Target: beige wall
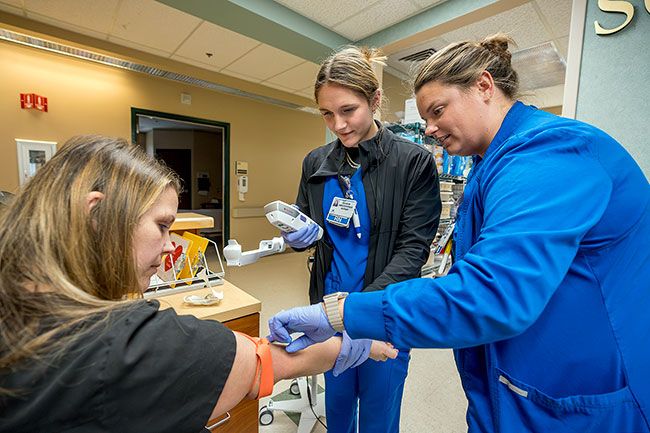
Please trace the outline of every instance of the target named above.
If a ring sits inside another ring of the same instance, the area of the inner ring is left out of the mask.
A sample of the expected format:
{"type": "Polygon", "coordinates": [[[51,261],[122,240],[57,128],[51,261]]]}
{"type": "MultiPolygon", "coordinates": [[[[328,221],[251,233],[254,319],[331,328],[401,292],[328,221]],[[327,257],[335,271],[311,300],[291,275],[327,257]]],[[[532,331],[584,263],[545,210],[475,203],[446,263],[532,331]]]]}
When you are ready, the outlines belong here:
{"type": "Polygon", "coordinates": [[[382,112],[382,121],[396,122],[400,119],[393,113],[400,111],[404,112],[404,102],[411,97],[410,89],[408,84],[397,77],[384,71],[383,76],[383,83],[384,95],[388,100],[382,112]]]}
{"type": "MultiPolygon", "coordinates": [[[[249,190],[244,203],[237,201],[235,176],[230,177],[231,207],[258,207],[278,198],[293,203],[297,189],[302,159],[309,149],[325,142],[322,120],[317,116],[157,78],[0,41],[0,65],[2,72],[0,83],[0,117],[2,124],[0,131],[0,190],[16,191],[19,182],[15,138],[56,141],[61,145],[70,137],[77,134],[100,134],[131,138],[131,107],[140,108],[230,123],[230,146],[231,174],[235,159],[249,162],[249,190]],[[22,92],[36,93],[48,97],[49,113],[20,109],[18,95],[22,92]],[[192,106],[180,104],[180,92],[191,93],[192,106]]],[[[277,231],[263,218],[231,219],[231,237],[237,238],[247,249],[257,246],[260,239],[275,235],[277,231]]]]}

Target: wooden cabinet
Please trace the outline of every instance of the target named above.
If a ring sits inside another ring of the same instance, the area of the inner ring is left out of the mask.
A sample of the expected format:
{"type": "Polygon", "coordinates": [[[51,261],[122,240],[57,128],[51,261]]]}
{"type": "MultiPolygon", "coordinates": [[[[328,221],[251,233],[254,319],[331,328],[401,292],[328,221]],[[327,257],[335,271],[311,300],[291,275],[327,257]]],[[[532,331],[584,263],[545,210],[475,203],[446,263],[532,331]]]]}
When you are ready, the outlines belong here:
{"type": "MultiPolygon", "coordinates": [[[[249,400],[240,403],[234,408],[229,411],[230,418],[222,424],[210,430],[215,433],[258,433],[258,400],[249,400]]],[[[253,336],[259,336],[259,313],[255,313],[250,315],[224,322],[222,323],[232,330],[244,333],[253,336]]],[[[207,425],[210,426],[226,418],[226,416],[219,418],[210,420],[207,425]]]]}
{"type": "MultiPolygon", "coordinates": [[[[218,320],[230,329],[253,336],[259,336],[259,327],[261,303],[250,295],[225,280],[223,285],[216,288],[224,291],[224,299],[218,306],[206,306],[202,307],[190,306],[183,303],[183,297],[194,293],[202,295],[206,293],[208,289],[200,289],[193,292],[186,292],[158,298],[161,308],[173,308],[179,314],[190,314],[202,319],[218,320]]],[[[214,433],[258,433],[258,400],[248,400],[241,403],[229,411],[230,418],[210,431],[214,433]]],[[[213,425],[227,418],[228,415],[209,421],[208,426],[213,425]]]]}

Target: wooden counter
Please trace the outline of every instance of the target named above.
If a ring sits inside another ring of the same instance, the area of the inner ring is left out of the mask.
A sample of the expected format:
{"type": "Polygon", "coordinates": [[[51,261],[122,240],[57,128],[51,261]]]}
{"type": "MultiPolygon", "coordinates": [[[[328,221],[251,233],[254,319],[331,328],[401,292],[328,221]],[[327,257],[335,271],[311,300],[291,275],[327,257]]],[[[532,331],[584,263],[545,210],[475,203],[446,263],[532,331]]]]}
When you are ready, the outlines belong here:
{"type": "MultiPolygon", "coordinates": [[[[211,306],[195,306],[184,304],[183,297],[190,295],[197,295],[202,296],[211,292],[208,288],[163,296],[154,298],[160,301],[160,309],[172,308],[180,315],[192,315],[200,319],[217,320],[221,322],[231,330],[241,332],[253,336],[259,337],[259,327],[261,302],[229,282],[225,281],[223,285],[214,288],[224,292],[224,298],[219,305],[211,306]]],[[[230,418],[221,425],[211,430],[215,433],[255,433],[259,432],[258,419],[258,400],[248,400],[239,404],[229,411],[230,418]]],[[[225,416],[219,419],[210,420],[208,425],[212,425],[227,417],[225,416]]]]}
{"type": "Polygon", "coordinates": [[[235,319],[252,314],[261,312],[261,302],[229,282],[225,280],[223,285],[215,286],[215,290],[224,291],[224,298],[220,304],[212,306],[198,306],[188,305],[183,302],[183,298],[189,295],[196,295],[203,296],[211,292],[208,288],[174,294],[156,298],[160,301],[161,308],[172,308],[180,315],[193,315],[200,319],[208,319],[217,320],[223,323],[235,319]]]}
{"type": "Polygon", "coordinates": [[[194,232],[195,234],[199,229],[206,228],[210,228],[214,227],[214,221],[212,217],[196,213],[187,212],[189,213],[178,213],[175,221],[170,228],[171,231],[181,231],[185,230],[194,232]]]}

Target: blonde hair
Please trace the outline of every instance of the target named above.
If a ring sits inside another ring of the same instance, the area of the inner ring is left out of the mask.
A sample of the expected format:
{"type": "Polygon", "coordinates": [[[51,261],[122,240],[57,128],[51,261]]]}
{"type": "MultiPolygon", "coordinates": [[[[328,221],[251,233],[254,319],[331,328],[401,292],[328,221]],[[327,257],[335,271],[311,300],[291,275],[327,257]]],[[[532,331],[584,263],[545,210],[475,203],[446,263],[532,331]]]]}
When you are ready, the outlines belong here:
{"type": "Polygon", "coordinates": [[[124,303],[128,293],[141,298],[133,246],[134,231],[141,217],[167,188],[181,189],[175,173],[145,154],[142,149],[123,140],[98,136],[79,136],[71,139],[44,165],[0,215],[0,307],[3,317],[0,323],[0,338],[3,349],[0,353],[0,368],[9,367],[24,359],[35,358],[42,354],[64,348],[73,338],[61,338],[62,332],[92,314],[106,312],[124,303]],[[87,196],[92,191],[102,192],[105,197],[88,211],[87,196]]]}
{"type": "Polygon", "coordinates": [[[455,85],[465,90],[475,83],[483,71],[488,71],[492,76],[496,86],[509,98],[515,100],[519,95],[519,88],[518,77],[511,64],[511,54],[508,48],[510,43],[514,44],[513,40],[505,34],[500,33],[487,37],[479,42],[468,41],[451,44],[432,55],[421,64],[416,72],[412,86],[415,94],[426,84],[433,81],[449,85],[455,85]]]}
{"type": "Polygon", "coordinates": [[[372,107],[373,99],[380,88],[379,80],[372,68],[373,63],[385,65],[386,58],[379,49],[365,47],[347,46],[328,57],[323,63],[322,63],[315,82],[314,91],[315,100],[318,104],[318,97],[320,89],[327,84],[336,84],[342,86],[358,93],[364,97],[372,107]]]}

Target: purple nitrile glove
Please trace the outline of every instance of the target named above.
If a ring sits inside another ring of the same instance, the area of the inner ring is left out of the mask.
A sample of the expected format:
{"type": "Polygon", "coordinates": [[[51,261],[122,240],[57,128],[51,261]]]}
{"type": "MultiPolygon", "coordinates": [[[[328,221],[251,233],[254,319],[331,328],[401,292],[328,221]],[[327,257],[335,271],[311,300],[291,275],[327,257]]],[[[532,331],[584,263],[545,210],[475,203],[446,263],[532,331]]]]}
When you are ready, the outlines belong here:
{"type": "Polygon", "coordinates": [[[351,339],[344,330],[342,337],[341,348],[332,370],[333,376],[336,377],[349,368],[354,368],[367,360],[370,354],[372,340],[368,339],[351,339]]]}
{"type": "Polygon", "coordinates": [[[315,304],[310,306],[298,307],[288,310],[279,312],[269,320],[270,335],[267,337],[269,341],[275,341],[283,343],[290,343],[286,348],[286,352],[293,353],[303,349],[313,344],[325,341],[334,335],[335,331],[330,324],[325,313],[324,309],[321,304],[315,304]],[[305,334],[293,341],[292,340],[290,334],[296,332],[301,332],[305,334]]]}
{"type": "Polygon", "coordinates": [[[308,247],[316,241],[318,236],[319,228],[318,224],[311,224],[293,232],[281,232],[281,235],[287,244],[293,248],[304,248],[308,247]]]}

